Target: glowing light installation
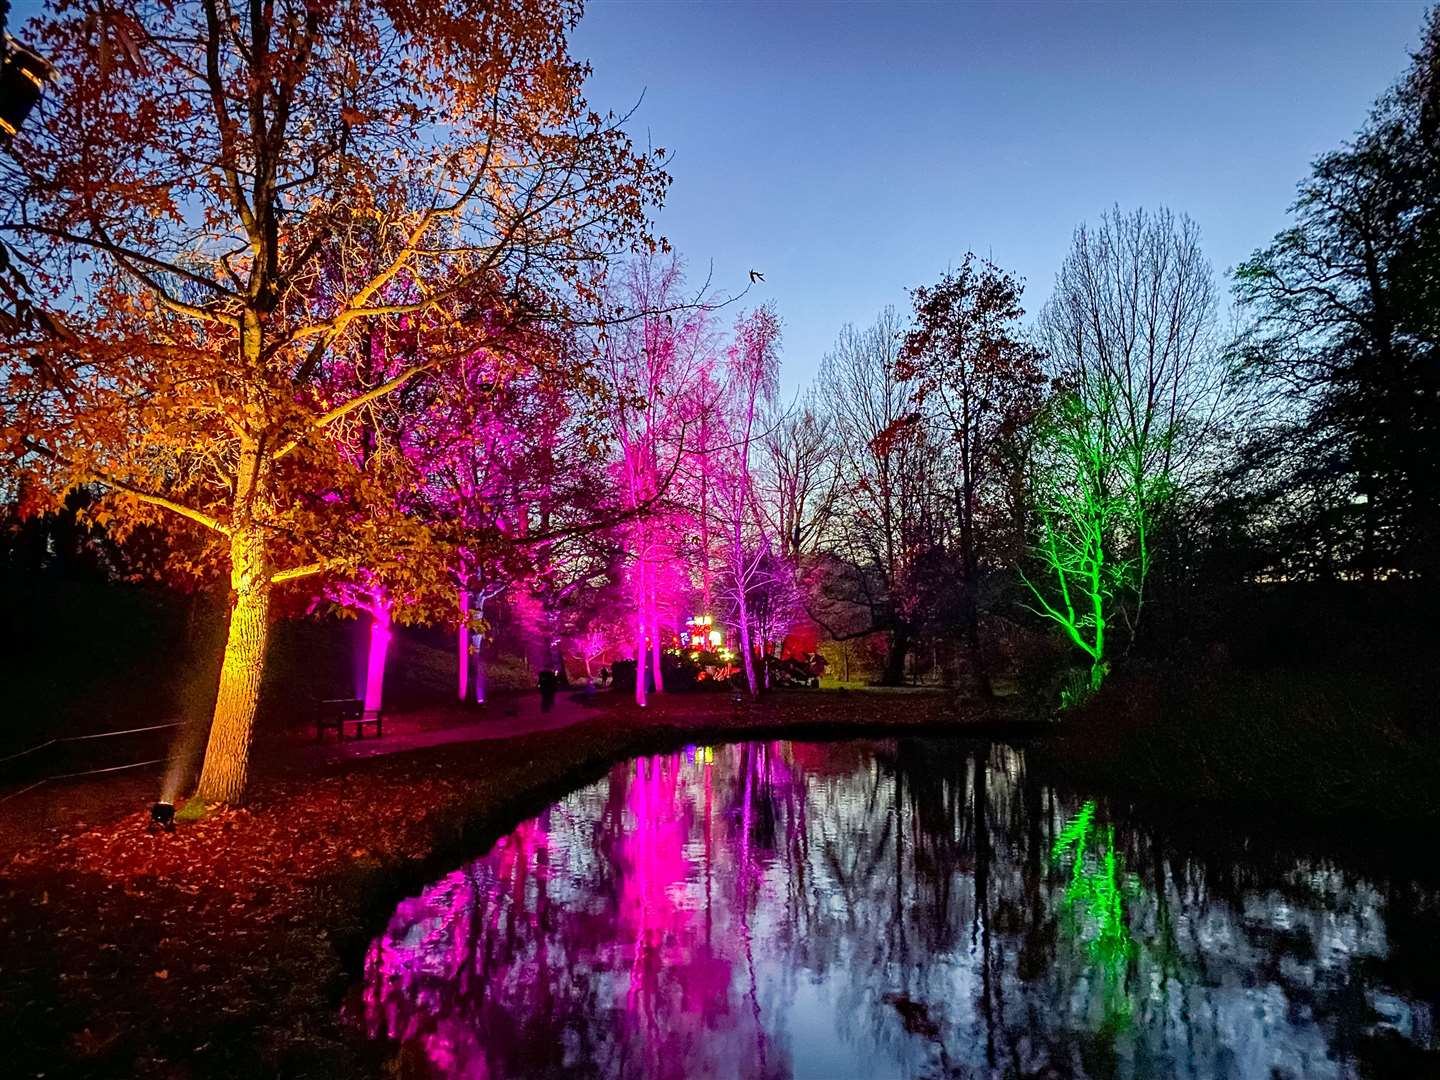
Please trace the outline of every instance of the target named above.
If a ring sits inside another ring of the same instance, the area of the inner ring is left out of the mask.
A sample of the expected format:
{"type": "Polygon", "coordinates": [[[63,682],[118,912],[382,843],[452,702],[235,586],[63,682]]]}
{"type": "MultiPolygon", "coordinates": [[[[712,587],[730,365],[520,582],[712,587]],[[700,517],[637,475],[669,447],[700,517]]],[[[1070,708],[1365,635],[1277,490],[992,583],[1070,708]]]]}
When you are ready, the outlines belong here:
{"type": "Polygon", "coordinates": [[[702,650],[718,650],[724,642],[724,633],[719,629],[714,627],[714,617],[710,615],[696,615],[686,619],[687,640],[683,642],[684,646],[702,650]]]}

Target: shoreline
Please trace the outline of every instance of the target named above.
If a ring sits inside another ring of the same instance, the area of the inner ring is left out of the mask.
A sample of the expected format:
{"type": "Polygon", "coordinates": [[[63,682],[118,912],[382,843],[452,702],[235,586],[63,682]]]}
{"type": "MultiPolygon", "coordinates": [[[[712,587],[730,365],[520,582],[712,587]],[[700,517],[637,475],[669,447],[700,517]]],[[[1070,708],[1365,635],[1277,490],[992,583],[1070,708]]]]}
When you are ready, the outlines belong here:
{"type": "MultiPolygon", "coordinates": [[[[964,705],[943,690],[894,693],[798,690],[777,692],[737,710],[728,695],[659,696],[643,712],[627,701],[612,702],[566,727],[495,739],[435,746],[258,776],[250,804],[216,811],[170,835],[150,833],[143,809],[116,821],[39,839],[0,870],[0,1020],[23,1034],[14,1047],[14,1075],[147,1077],[289,1075],[349,1077],[380,1074],[386,1052],[343,1024],[340,1006],[359,978],[366,948],[396,905],[570,791],[600,778],[618,761],[701,745],[750,739],[805,740],[929,737],[1012,742],[1034,749],[1026,764],[1042,782],[1101,795],[1129,813],[1155,813],[1184,851],[1241,859],[1243,803],[1190,800],[1183,786],[1129,785],[1119,773],[1129,742],[1075,754],[1096,723],[1119,723],[1085,713],[1066,725],[989,717],[964,720],[964,705]]],[[[1245,826],[1283,853],[1316,842],[1315,822],[1288,808],[1245,826]]],[[[1408,864],[1398,833],[1380,847],[1353,845],[1360,865],[1408,864]]],[[[1315,846],[1348,852],[1352,842],[1332,831],[1315,846]]],[[[1146,738],[1144,728],[1132,728],[1126,738],[1146,738]]]]}
{"type": "Polygon", "coordinates": [[[503,739],[446,745],[351,761],[309,773],[261,775],[245,807],[219,809],[171,834],[149,832],[148,811],[137,810],[115,822],[38,840],[0,870],[0,1021],[23,1034],[14,1044],[13,1075],[162,1077],[204,1075],[376,1075],[384,1053],[341,1024],[340,1005],[363,961],[364,949],[395,904],[574,787],[601,776],[617,761],[694,744],[752,738],[848,738],[972,733],[943,691],[888,695],[853,692],[780,691],[738,712],[727,695],[658,697],[644,712],[619,702],[567,727],[503,739]]]}

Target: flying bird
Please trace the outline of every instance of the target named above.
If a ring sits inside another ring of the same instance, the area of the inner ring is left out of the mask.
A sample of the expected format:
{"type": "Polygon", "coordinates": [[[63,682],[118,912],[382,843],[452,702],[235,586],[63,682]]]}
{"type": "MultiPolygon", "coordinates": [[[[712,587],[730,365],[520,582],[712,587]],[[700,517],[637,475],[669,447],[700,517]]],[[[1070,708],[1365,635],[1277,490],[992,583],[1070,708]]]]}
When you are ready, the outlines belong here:
{"type": "Polygon", "coordinates": [[[761,282],[765,281],[764,276],[761,272],[751,269],[749,272],[749,276],[751,283],[761,282]]]}

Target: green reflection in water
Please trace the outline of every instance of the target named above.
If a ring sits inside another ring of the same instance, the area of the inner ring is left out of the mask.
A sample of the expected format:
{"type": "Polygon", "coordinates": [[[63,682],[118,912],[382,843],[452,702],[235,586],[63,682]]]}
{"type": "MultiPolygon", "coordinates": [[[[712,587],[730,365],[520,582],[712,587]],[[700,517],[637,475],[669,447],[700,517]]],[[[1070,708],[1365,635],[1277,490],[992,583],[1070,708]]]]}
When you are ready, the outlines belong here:
{"type": "Polygon", "coordinates": [[[1070,860],[1070,880],[1062,904],[1062,915],[1077,940],[1083,942],[1089,962],[1098,976],[1103,1008],[1102,1028],[1117,1032],[1129,1025],[1133,1013],[1127,982],[1136,946],[1126,918],[1126,900],[1139,891],[1135,878],[1124,871],[1123,858],[1116,852],[1113,825],[1097,826],[1095,819],[1096,804],[1092,799],[1065,825],[1052,847],[1051,858],[1056,867],[1070,860]]]}

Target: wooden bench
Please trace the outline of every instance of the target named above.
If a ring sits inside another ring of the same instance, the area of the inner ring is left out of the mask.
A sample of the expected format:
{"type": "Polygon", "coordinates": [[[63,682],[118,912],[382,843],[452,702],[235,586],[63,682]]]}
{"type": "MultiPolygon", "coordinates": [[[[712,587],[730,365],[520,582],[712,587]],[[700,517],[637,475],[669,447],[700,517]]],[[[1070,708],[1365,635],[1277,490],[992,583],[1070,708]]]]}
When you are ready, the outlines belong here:
{"type": "Polygon", "coordinates": [[[383,733],[383,710],[362,710],[361,716],[355,722],[355,738],[363,738],[363,729],[365,724],[373,724],[375,728],[375,734],[378,739],[383,733]]]}
{"type": "Polygon", "coordinates": [[[316,716],[317,741],[322,741],[326,729],[334,729],[341,740],[346,737],[345,728],[346,723],[354,724],[354,738],[363,738],[365,725],[374,724],[377,738],[383,734],[383,713],[379,710],[365,710],[360,699],[345,698],[341,699],[324,699],[317,701],[316,716]]]}

